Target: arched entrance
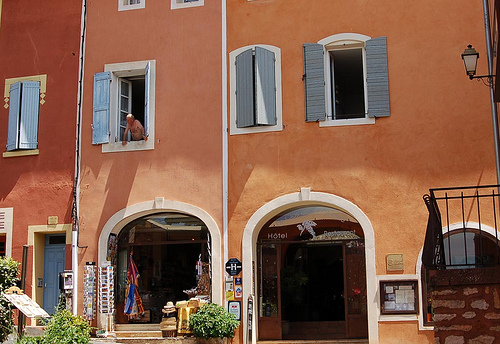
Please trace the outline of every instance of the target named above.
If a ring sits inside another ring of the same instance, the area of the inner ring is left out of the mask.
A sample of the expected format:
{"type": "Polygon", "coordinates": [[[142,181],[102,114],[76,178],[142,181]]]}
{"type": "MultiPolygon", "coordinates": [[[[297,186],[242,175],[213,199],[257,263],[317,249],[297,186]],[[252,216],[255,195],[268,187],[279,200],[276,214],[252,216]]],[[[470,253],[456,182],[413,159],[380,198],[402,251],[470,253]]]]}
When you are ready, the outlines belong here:
{"type": "MultiPolygon", "coordinates": [[[[187,215],[199,219],[206,227],[210,240],[211,254],[211,279],[213,282],[211,286],[211,301],[220,304],[222,301],[222,284],[216,282],[222,280],[221,242],[220,230],[215,221],[207,212],[200,208],[190,204],[178,201],[166,200],[162,197],[158,197],[153,200],[134,204],[122,209],[111,216],[104,226],[99,236],[98,257],[98,265],[102,266],[106,264],[108,258],[109,244],[109,239],[114,236],[117,239],[120,232],[137,219],[145,218],[149,216],[164,213],[170,213],[182,215],[187,215]]],[[[108,328],[106,317],[99,313],[98,322],[98,327],[104,329],[108,328]]],[[[192,266],[192,273],[194,274],[196,266],[192,266]]]]}
{"type": "Polygon", "coordinates": [[[324,340],[340,338],[368,338],[368,330],[364,233],[356,219],[343,211],[323,206],[304,206],[284,211],[275,216],[265,224],[259,233],[257,243],[257,279],[259,340],[324,340]]]}
{"type": "Polygon", "coordinates": [[[261,229],[272,219],[279,214],[287,210],[308,206],[323,206],[341,210],[356,219],[363,231],[366,273],[366,283],[368,330],[368,338],[371,343],[378,343],[378,315],[377,292],[377,282],[375,264],[375,242],[373,228],[370,221],[360,208],[351,202],[339,196],[322,192],[315,192],[308,188],[301,188],[300,191],[281,196],[265,204],[252,215],[245,226],[242,241],[242,262],[244,266],[253,268],[243,269],[243,298],[247,306],[246,300],[253,299],[252,308],[252,314],[244,312],[242,324],[244,332],[252,343],[257,343],[260,331],[258,319],[259,310],[257,306],[258,302],[257,290],[258,286],[257,262],[258,258],[257,249],[258,236],[261,229]],[[247,316],[251,314],[251,320],[247,316]]]}
{"type": "Polygon", "coordinates": [[[162,212],[141,217],[127,224],[111,242],[108,259],[116,269],[116,290],[115,303],[117,324],[136,323],[160,323],[162,316],[162,308],[169,301],[175,302],[189,299],[194,296],[210,300],[211,290],[210,265],[211,258],[210,236],[206,225],[198,218],[190,215],[172,212],[162,212]],[[138,273],[137,284],[138,294],[145,313],[134,310],[129,314],[123,314],[127,291],[131,282],[126,276],[134,264],[138,273]]]}

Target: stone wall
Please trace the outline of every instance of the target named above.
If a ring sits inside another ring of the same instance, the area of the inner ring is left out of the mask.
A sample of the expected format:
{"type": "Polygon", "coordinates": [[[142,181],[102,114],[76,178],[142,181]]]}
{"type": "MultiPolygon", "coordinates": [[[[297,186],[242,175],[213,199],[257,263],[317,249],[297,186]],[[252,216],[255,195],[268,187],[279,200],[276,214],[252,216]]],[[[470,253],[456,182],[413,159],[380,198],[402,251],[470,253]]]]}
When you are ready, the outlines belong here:
{"type": "Polygon", "coordinates": [[[429,275],[433,308],[434,312],[435,344],[487,344],[500,343],[500,268],[485,268],[483,269],[464,269],[431,271],[429,275]]]}

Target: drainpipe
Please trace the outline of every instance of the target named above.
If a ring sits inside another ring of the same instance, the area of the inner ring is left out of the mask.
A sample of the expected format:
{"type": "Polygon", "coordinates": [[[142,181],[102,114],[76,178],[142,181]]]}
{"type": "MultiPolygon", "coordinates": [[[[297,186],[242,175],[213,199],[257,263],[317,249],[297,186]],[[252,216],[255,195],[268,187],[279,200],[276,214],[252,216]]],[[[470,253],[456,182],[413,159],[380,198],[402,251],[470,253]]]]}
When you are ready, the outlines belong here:
{"type": "MultiPolygon", "coordinates": [[[[223,244],[224,248],[223,259],[223,266],[228,259],[228,136],[227,103],[227,45],[226,0],[222,0],[222,14],[221,12],[222,20],[222,56],[222,159],[223,197],[223,244]]],[[[224,283],[224,281],[220,281],[220,283],[224,283]]]]}
{"type": "MultiPolygon", "coordinates": [[[[495,156],[496,168],[497,182],[500,186],[500,158],[499,135],[499,128],[496,104],[494,98],[494,87],[493,78],[489,77],[489,82],[491,109],[492,118],[494,134],[495,156]]],[[[484,21],[486,41],[487,54],[488,64],[488,75],[493,75],[493,56],[491,38],[490,23],[488,3],[488,0],[483,0],[484,21]]]]}
{"type": "Polygon", "coordinates": [[[73,209],[72,214],[73,218],[72,239],[72,261],[73,281],[72,310],[73,314],[77,314],[78,304],[78,272],[79,224],[79,205],[80,183],[81,141],[81,128],[82,106],[83,83],[84,67],[85,40],[86,26],[86,16],[87,2],[86,0],[82,0],[80,48],[79,55],[79,76],[78,83],[77,106],[76,139],[75,162],[75,174],[73,194],[73,209]]]}

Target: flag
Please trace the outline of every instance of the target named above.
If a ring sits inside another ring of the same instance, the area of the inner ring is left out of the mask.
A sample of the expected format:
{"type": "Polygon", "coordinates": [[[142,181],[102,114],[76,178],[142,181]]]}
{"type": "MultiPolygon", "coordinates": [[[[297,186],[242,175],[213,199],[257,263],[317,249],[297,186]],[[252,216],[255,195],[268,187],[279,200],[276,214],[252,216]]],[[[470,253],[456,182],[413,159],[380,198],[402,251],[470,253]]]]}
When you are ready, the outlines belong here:
{"type": "Polygon", "coordinates": [[[144,309],[142,304],[142,300],[139,294],[138,285],[138,281],[139,275],[137,267],[135,264],[131,254],[130,254],[128,267],[127,272],[127,287],[126,289],[124,313],[128,315],[129,318],[134,318],[140,315],[144,314],[144,309]]]}

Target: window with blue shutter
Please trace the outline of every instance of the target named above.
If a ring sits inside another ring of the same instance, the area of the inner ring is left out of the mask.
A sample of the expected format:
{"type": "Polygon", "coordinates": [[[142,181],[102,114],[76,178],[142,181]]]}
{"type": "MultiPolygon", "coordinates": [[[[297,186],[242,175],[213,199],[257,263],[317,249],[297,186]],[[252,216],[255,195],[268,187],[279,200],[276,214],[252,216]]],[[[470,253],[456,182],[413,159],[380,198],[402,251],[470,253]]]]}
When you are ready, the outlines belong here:
{"type": "Polygon", "coordinates": [[[322,45],[318,44],[303,44],[304,56],[304,73],[305,95],[306,117],[306,122],[313,122],[323,120],[326,118],[325,99],[325,82],[324,59],[324,50],[322,45]]]}
{"type": "Polygon", "coordinates": [[[9,115],[7,143],[7,151],[12,151],[18,149],[36,149],[38,146],[38,122],[39,112],[40,90],[40,82],[36,81],[22,81],[10,85],[9,115]]]}
{"type": "Polygon", "coordinates": [[[236,88],[235,92],[236,104],[236,124],[237,128],[241,128],[259,126],[272,126],[277,124],[276,99],[276,87],[275,54],[271,51],[261,47],[256,47],[254,50],[250,48],[237,55],[235,59],[236,77],[236,88]]]}
{"type": "Polygon", "coordinates": [[[102,73],[98,73],[94,75],[93,113],[93,119],[92,128],[93,130],[92,143],[95,144],[109,143],[109,127],[110,105],[110,90],[111,72],[104,72],[102,73]]]}
{"type": "Polygon", "coordinates": [[[368,115],[371,117],[386,117],[390,116],[389,94],[388,75],[387,48],[386,37],[377,37],[366,42],[366,61],[367,77],[368,109],[368,115]]]}
{"type": "Polygon", "coordinates": [[[323,44],[309,43],[303,45],[304,53],[304,64],[305,112],[307,122],[324,121],[331,123],[338,121],[343,124],[349,124],[374,123],[372,118],[390,116],[389,99],[387,52],[386,37],[379,37],[372,39],[366,36],[355,34],[339,34],[319,42],[323,44]],[[338,37],[338,42],[334,39],[338,37]]]}

